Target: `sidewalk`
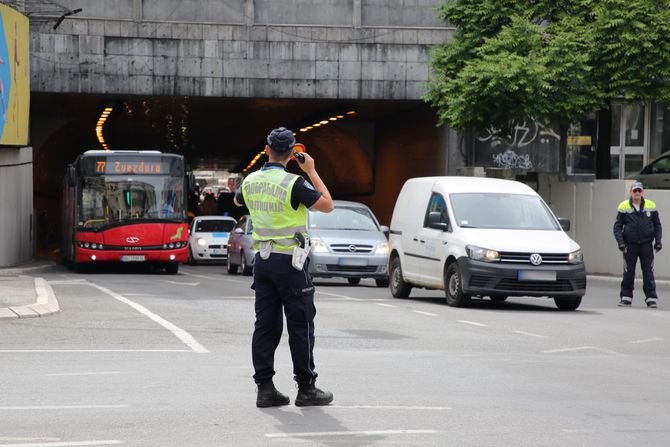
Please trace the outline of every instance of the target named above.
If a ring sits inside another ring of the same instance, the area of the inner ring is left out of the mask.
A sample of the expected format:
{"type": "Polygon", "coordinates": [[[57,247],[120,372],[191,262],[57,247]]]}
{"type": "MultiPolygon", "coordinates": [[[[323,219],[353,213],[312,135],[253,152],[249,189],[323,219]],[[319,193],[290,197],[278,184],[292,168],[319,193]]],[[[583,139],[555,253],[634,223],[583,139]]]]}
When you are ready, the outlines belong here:
{"type": "Polygon", "coordinates": [[[54,264],[36,263],[31,263],[13,268],[0,268],[0,319],[7,319],[39,317],[54,313],[60,310],[58,302],[51,287],[43,278],[27,276],[23,274],[48,267],[54,264]]]}

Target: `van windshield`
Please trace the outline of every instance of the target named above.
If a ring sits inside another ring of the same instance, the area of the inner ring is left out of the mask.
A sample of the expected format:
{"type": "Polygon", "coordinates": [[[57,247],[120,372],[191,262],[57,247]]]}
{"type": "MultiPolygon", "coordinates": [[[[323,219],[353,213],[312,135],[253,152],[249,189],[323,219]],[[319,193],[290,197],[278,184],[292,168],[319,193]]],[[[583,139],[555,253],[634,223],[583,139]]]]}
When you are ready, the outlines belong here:
{"type": "Polygon", "coordinates": [[[449,195],[456,222],[459,227],[470,228],[503,229],[534,230],[562,230],[559,224],[540,197],[528,195],[495,193],[458,193],[449,195]]]}

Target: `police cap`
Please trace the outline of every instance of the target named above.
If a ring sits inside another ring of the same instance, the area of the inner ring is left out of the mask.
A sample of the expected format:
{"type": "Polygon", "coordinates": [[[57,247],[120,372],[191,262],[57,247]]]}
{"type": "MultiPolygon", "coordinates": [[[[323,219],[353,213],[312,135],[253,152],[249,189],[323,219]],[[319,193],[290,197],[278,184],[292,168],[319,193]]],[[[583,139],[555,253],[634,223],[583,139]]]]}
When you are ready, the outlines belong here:
{"type": "Polygon", "coordinates": [[[293,132],[289,130],[284,127],[280,127],[271,131],[271,133],[267,137],[267,143],[270,148],[274,151],[281,153],[287,152],[293,148],[296,142],[293,132]]]}

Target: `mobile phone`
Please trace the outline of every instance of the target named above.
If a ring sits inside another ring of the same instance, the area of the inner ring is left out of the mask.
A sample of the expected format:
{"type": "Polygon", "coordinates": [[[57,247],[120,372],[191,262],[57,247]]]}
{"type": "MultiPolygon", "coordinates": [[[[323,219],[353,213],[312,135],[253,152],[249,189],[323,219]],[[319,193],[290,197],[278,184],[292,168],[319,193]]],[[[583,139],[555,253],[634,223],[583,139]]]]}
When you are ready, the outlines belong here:
{"type": "Polygon", "coordinates": [[[293,153],[293,154],[298,161],[298,162],[303,163],[304,163],[305,159],[303,154],[301,152],[297,152],[297,151],[293,153]]]}

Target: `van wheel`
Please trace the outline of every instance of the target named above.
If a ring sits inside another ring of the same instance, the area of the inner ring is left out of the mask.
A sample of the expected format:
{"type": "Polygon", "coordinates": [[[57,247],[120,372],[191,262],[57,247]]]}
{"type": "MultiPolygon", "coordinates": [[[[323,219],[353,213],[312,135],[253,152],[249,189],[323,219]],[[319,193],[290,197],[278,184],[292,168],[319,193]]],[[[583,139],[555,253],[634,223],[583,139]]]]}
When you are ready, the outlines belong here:
{"type": "Polygon", "coordinates": [[[463,293],[462,286],[462,277],[457,262],[452,262],[446,269],[444,281],[446,301],[449,306],[456,307],[464,307],[470,302],[470,296],[463,293]]]}
{"type": "Polygon", "coordinates": [[[411,291],[413,285],[403,280],[401,265],[399,257],[396,257],[391,260],[390,273],[390,288],[392,296],[396,298],[407,298],[411,291]]]}
{"type": "Polygon", "coordinates": [[[582,298],[581,296],[575,296],[573,297],[555,297],[554,299],[555,303],[559,310],[576,310],[580,306],[582,298]]]}
{"type": "Polygon", "coordinates": [[[382,278],[378,279],[375,279],[376,286],[379,287],[384,288],[389,287],[389,279],[387,278],[382,278]]]}
{"type": "Polygon", "coordinates": [[[232,264],[231,258],[231,254],[229,251],[227,258],[227,272],[230,274],[236,274],[238,270],[238,266],[236,264],[232,264]]]}
{"type": "Polygon", "coordinates": [[[504,295],[491,295],[490,297],[491,301],[496,302],[505,302],[508,297],[504,295]]]}
{"type": "Polygon", "coordinates": [[[248,266],[246,261],[246,257],[243,251],[241,251],[240,254],[240,266],[242,274],[243,275],[247,276],[252,274],[252,266],[248,266]]]}

